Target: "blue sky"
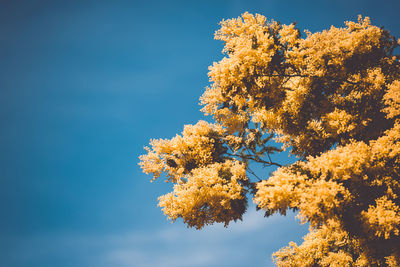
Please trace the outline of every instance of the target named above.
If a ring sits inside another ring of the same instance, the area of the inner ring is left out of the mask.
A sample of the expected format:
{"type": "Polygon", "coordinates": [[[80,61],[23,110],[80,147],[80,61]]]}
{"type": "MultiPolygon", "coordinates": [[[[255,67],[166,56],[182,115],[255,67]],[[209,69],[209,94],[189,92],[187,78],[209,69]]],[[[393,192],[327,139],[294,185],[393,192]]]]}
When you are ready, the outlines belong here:
{"type": "Polygon", "coordinates": [[[400,27],[398,21],[399,1],[257,1],[215,1],[0,1],[0,182],[0,253],[4,266],[56,266],[61,267],[84,266],[166,266],[272,266],[270,254],[291,241],[299,241],[306,232],[306,226],[300,226],[293,214],[265,219],[251,207],[243,222],[232,224],[228,230],[219,225],[209,227],[201,231],[186,228],[180,221],[172,225],[157,206],[157,197],[169,191],[171,186],[162,182],[149,183],[150,177],[142,174],[137,164],[139,157],[150,138],[170,138],[182,130],[184,124],[194,123],[204,118],[199,110],[198,99],[208,84],[207,67],[222,57],[222,44],[212,38],[220,20],[239,16],[246,11],[263,14],[268,18],[287,23],[297,21],[299,27],[315,32],[332,26],[341,26],[345,20],[356,20],[358,14],[370,16],[374,24],[390,30],[393,35],[400,37],[400,27]]]}

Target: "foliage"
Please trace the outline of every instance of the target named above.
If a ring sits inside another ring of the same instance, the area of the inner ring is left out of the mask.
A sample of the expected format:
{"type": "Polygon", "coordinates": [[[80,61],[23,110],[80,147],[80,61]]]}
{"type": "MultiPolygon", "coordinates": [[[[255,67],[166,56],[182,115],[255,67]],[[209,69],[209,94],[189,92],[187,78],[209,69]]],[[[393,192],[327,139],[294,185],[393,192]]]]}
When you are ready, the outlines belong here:
{"type": "Polygon", "coordinates": [[[160,205],[167,216],[173,220],[183,218],[184,222],[199,229],[208,224],[221,221],[227,226],[230,221],[240,219],[246,210],[248,197],[252,197],[254,202],[270,216],[275,213],[285,214],[288,209],[298,211],[302,222],[310,224],[310,231],[301,245],[293,243],[274,254],[274,261],[279,266],[400,266],[400,57],[393,54],[399,43],[385,29],[371,25],[369,17],[359,18],[357,22],[346,22],[343,28],[332,27],[321,32],[311,33],[307,31],[304,39],[295,24],[284,25],[274,21],[267,21],[264,16],[245,13],[239,18],[222,21],[215,38],[224,42],[224,58],[210,67],[209,75],[211,83],[201,98],[204,114],[213,116],[216,125],[201,121],[194,125],[186,125],[182,134],[168,140],[152,140],[146,154],[140,157],[142,170],[157,179],[164,172],[169,182],[175,183],[173,192],[160,197],[160,205]],[[284,166],[272,161],[270,155],[288,148],[299,160],[293,164],[284,166]],[[268,177],[252,179],[251,162],[279,168],[268,177]],[[272,138],[282,143],[282,147],[276,147],[276,143],[270,142],[272,138]]]}

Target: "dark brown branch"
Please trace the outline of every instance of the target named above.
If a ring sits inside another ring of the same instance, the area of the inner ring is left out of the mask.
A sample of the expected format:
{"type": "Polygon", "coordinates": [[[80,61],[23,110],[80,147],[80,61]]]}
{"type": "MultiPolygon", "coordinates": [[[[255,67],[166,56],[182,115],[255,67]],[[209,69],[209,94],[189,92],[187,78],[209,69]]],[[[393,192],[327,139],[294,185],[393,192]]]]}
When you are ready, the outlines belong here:
{"type": "MultiPolygon", "coordinates": [[[[309,75],[293,74],[260,74],[256,76],[271,77],[280,77],[291,78],[295,77],[308,78],[321,78],[323,77],[313,75],[309,75]]],[[[353,82],[343,79],[339,79],[332,77],[324,77],[322,78],[329,79],[330,79],[334,81],[345,82],[353,85],[357,85],[360,83],[354,82],[353,82]]]]}
{"type": "Polygon", "coordinates": [[[267,161],[260,159],[262,158],[257,157],[257,158],[247,154],[248,155],[239,155],[228,153],[224,153],[230,156],[235,157],[251,160],[255,161],[256,162],[261,163],[267,166],[273,166],[282,167],[282,165],[271,161],[267,161]]]}

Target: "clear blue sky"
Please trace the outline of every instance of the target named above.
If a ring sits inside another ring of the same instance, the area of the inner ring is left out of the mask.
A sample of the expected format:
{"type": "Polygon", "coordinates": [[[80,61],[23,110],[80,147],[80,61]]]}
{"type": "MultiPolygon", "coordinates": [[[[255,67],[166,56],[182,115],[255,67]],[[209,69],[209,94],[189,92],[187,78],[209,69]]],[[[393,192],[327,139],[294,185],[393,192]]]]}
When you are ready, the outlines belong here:
{"type": "Polygon", "coordinates": [[[184,124],[194,123],[203,118],[199,110],[198,99],[208,82],[207,67],[222,58],[220,42],[212,39],[220,20],[239,16],[244,11],[261,14],[284,23],[297,21],[299,28],[317,31],[333,26],[341,26],[345,20],[356,20],[358,14],[370,16],[374,24],[388,28],[394,36],[400,37],[399,13],[400,1],[282,1],[278,0],[206,1],[4,1],[0,3],[0,204],[0,251],[1,265],[9,267],[140,266],[184,267],[202,266],[272,266],[271,253],[292,240],[298,242],[307,231],[293,216],[265,218],[251,207],[244,221],[226,229],[219,225],[200,231],[188,229],[180,222],[171,225],[157,206],[157,197],[169,191],[171,186],[162,182],[149,183],[150,177],[142,174],[137,164],[139,157],[150,138],[169,138],[181,131],[184,124]]]}

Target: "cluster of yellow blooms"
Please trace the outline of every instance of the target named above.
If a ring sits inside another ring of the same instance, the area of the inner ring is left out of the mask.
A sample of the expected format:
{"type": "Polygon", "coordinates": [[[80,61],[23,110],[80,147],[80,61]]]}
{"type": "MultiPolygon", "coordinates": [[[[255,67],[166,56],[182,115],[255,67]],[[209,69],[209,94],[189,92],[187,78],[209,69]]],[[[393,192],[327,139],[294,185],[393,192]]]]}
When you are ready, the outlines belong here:
{"type": "Polygon", "coordinates": [[[247,180],[246,175],[246,170],[243,164],[236,161],[227,160],[223,163],[216,163],[200,168],[194,169],[186,182],[180,182],[174,185],[174,191],[159,198],[159,204],[163,209],[164,213],[169,216],[173,221],[182,216],[184,222],[199,229],[206,224],[210,224],[214,222],[222,222],[227,226],[231,220],[235,220],[240,219],[246,208],[247,201],[242,183],[247,180]]]}
{"type": "Polygon", "coordinates": [[[183,132],[170,140],[151,140],[152,149],[145,147],[149,154],[140,156],[140,164],[144,172],[151,174],[157,179],[164,172],[167,176],[169,181],[175,183],[174,191],[159,198],[159,205],[167,216],[173,220],[181,217],[190,226],[200,229],[205,225],[215,222],[224,222],[227,226],[231,220],[241,219],[247,205],[246,191],[243,186],[247,180],[245,165],[236,160],[227,159],[222,155],[228,150],[222,146],[223,139],[228,143],[236,143],[231,135],[224,135],[225,131],[221,126],[208,123],[200,120],[196,125],[186,125],[183,132]]]}
{"type": "Polygon", "coordinates": [[[328,30],[315,33],[306,32],[306,38],[302,37],[295,24],[283,25],[274,21],[267,21],[264,16],[245,13],[239,18],[222,21],[215,38],[224,41],[226,57],[211,66],[209,74],[211,84],[200,99],[205,113],[214,117],[216,125],[201,121],[193,126],[185,126],[183,133],[170,140],[152,140],[147,155],[141,156],[141,167],[156,178],[165,173],[168,180],[175,183],[174,191],[159,198],[160,206],[171,219],[183,218],[184,222],[196,228],[215,222],[222,222],[226,225],[232,220],[240,219],[247,207],[247,195],[252,194],[254,202],[269,215],[276,213],[286,214],[288,209],[298,211],[302,222],[310,224],[310,231],[301,245],[292,243],[274,254],[275,263],[280,266],[400,266],[400,57],[393,54],[399,42],[385,30],[372,25],[369,19],[359,17],[358,22],[346,22],[343,28],[332,27],[328,30]],[[294,164],[282,166],[271,161],[270,154],[281,151],[266,144],[273,137],[300,159],[294,164]],[[264,180],[252,182],[245,172],[251,173],[249,161],[280,167],[264,180]]]}
{"type": "Polygon", "coordinates": [[[150,142],[151,148],[145,147],[149,154],[140,156],[140,164],[145,173],[152,174],[154,179],[159,177],[164,172],[169,177],[169,181],[177,182],[193,169],[204,166],[208,164],[216,162],[221,153],[218,154],[217,147],[221,137],[225,130],[218,125],[208,123],[204,121],[200,121],[195,125],[185,125],[182,136],[178,135],[170,140],[162,139],[152,139],[150,142]]]}

